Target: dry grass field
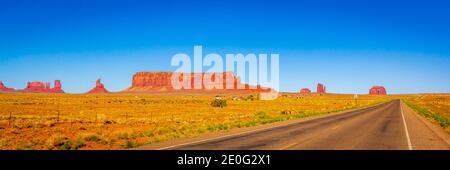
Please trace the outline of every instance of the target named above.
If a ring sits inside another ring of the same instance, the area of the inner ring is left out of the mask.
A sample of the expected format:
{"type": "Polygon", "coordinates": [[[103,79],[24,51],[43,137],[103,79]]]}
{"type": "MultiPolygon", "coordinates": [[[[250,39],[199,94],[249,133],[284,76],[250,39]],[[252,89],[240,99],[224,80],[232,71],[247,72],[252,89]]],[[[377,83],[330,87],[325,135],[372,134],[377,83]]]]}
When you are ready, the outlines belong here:
{"type": "Polygon", "coordinates": [[[135,147],[140,145],[183,137],[188,137],[207,132],[259,125],[273,122],[319,115],[371,105],[390,100],[391,97],[361,95],[356,105],[352,95],[301,96],[292,94],[285,94],[273,101],[262,101],[248,95],[242,97],[242,100],[232,100],[234,96],[224,96],[228,105],[222,108],[210,106],[215,96],[174,96],[119,94],[98,95],[66,94],[0,94],[0,149],[52,149],[122,149],[135,147]]]}
{"type": "Polygon", "coordinates": [[[450,134],[450,94],[419,94],[415,95],[409,95],[400,97],[405,101],[408,106],[412,108],[420,114],[425,117],[439,125],[443,128],[450,134]]]}

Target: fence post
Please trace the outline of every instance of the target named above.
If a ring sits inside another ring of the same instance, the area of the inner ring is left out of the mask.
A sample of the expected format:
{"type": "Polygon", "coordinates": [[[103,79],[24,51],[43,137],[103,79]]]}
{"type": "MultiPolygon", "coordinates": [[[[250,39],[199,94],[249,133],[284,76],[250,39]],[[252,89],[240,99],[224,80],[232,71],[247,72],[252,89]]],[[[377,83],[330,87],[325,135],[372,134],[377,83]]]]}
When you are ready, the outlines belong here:
{"type": "Polygon", "coordinates": [[[59,123],[60,113],[59,109],[58,108],[57,115],[57,123],[59,123]]]}
{"type": "Polygon", "coordinates": [[[353,97],[355,101],[355,105],[358,105],[358,95],[356,94],[354,94],[354,97],[353,97]]]}
{"type": "Polygon", "coordinates": [[[10,111],[9,118],[8,126],[12,125],[11,124],[12,118],[12,111],[10,111]]]}

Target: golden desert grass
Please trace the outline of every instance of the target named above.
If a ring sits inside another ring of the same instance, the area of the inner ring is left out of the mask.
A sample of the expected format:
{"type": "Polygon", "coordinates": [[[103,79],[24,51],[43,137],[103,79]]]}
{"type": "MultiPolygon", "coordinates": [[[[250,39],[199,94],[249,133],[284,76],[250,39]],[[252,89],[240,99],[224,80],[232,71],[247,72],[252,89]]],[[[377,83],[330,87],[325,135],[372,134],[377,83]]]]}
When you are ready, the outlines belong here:
{"type": "Polygon", "coordinates": [[[361,95],[358,100],[358,105],[354,102],[353,95],[300,96],[292,94],[286,94],[273,101],[249,100],[232,100],[233,96],[226,96],[227,106],[223,108],[210,106],[213,96],[167,96],[120,94],[97,95],[57,94],[0,94],[0,149],[121,149],[130,148],[145,144],[163,141],[177,138],[194,136],[207,132],[225,130],[242,127],[254,126],[273,122],[319,115],[366,106],[388,101],[392,97],[361,95]]]}
{"type": "Polygon", "coordinates": [[[443,128],[450,134],[450,94],[419,94],[415,95],[407,95],[401,97],[407,105],[413,109],[421,115],[427,118],[431,121],[439,125],[443,128]]]}

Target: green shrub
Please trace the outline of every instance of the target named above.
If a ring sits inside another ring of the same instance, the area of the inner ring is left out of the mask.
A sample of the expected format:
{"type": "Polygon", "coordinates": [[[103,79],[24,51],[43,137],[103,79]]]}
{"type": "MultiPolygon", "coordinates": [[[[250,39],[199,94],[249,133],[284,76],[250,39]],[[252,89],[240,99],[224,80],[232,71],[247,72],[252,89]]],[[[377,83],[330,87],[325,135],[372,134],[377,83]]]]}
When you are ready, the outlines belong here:
{"type": "Polygon", "coordinates": [[[248,95],[250,96],[247,96],[246,100],[248,101],[252,101],[257,99],[252,95],[248,95]]]}
{"type": "Polygon", "coordinates": [[[60,145],[56,147],[59,149],[68,150],[70,150],[72,146],[72,141],[70,140],[65,140],[67,141],[63,141],[65,142],[60,145]]]}
{"type": "Polygon", "coordinates": [[[138,146],[139,145],[135,142],[131,141],[128,141],[126,142],[124,147],[127,148],[133,148],[138,146]]]}
{"type": "Polygon", "coordinates": [[[79,139],[78,139],[72,144],[71,149],[78,150],[78,149],[86,146],[86,145],[83,140],[79,139]]]}
{"type": "Polygon", "coordinates": [[[120,132],[116,134],[117,138],[123,140],[129,139],[130,136],[129,136],[128,132],[120,132]]]}
{"type": "Polygon", "coordinates": [[[294,112],[296,111],[288,110],[284,110],[279,113],[283,115],[288,115],[296,113],[294,112]]]}
{"type": "Polygon", "coordinates": [[[144,134],[144,136],[151,137],[155,136],[154,132],[151,130],[147,131],[145,131],[144,134]]]}
{"type": "Polygon", "coordinates": [[[100,141],[100,139],[98,135],[96,134],[90,134],[86,136],[85,135],[84,140],[88,141],[92,141],[95,142],[100,141]]]}
{"type": "Polygon", "coordinates": [[[215,99],[211,102],[211,106],[214,107],[218,107],[222,108],[227,106],[227,103],[225,99],[217,98],[215,99]]]}
{"type": "Polygon", "coordinates": [[[269,117],[267,113],[263,111],[260,111],[256,113],[256,116],[260,119],[265,119],[269,117]]]}

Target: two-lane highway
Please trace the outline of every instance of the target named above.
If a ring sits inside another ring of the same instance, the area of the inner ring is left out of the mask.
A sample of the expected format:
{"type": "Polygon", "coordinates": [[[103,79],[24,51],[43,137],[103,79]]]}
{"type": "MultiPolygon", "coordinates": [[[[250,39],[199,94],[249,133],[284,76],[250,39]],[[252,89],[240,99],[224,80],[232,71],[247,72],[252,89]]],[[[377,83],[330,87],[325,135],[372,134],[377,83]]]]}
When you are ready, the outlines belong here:
{"type": "Polygon", "coordinates": [[[278,150],[293,149],[354,149],[358,150],[365,149],[373,150],[384,149],[390,150],[433,149],[450,149],[449,145],[445,138],[447,134],[439,135],[431,128],[424,121],[398,100],[394,100],[380,105],[319,118],[306,121],[301,121],[245,133],[230,134],[220,137],[208,139],[201,139],[179,144],[173,145],[169,143],[167,145],[161,144],[156,148],[151,145],[145,146],[137,149],[171,149],[192,150],[202,149],[203,150],[247,150],[274,149],[278,150]]]}

